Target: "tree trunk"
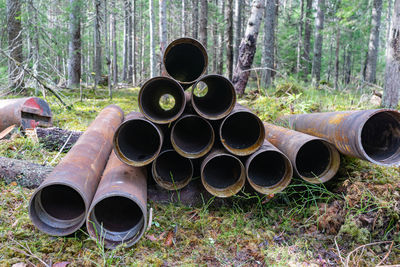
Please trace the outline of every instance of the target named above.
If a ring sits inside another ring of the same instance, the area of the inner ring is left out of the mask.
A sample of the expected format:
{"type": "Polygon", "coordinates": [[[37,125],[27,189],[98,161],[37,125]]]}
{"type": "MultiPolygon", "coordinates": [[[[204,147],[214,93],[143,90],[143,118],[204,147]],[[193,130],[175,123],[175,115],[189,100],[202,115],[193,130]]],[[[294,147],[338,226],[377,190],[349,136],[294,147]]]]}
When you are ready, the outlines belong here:
{"type": "Polygon", "coordinates": [[[223,47],[223,38],[222,34],[223,30],[219,26],[218,19],[223,9],[222,6],[224,5],[224,1],[219,0],[215,0],[215,4],[216,8],[213,16],[214,22],[212,25],[212,30],[213,50],[212,48],[213,54],[212,68],[212,72],[220,74],[222,74],[223,68],[223,63],[222,65],[223,57],[223,52],[221,56],[220,52],[222,47],[223,47]],[[221,3],[221,9],[220,7],[219,3],[220,5],[221,3]]]}
{"type": "Polygon", "coordinates": [[[236,0],[235,3],[235,22],[234,20],[235,25],[235,29],[234,46],[233,53],[234,51],[233,60],[233,65],[236,65],[238,56],[238,52],[241,39],[241,34],[242,14],[242,10],[243,6],[242,1],[244,0],[236,0]]]}
{"type": "Polygon", "coordinates": [[[325,0],[318,0],[317,9],[317,14],[315,26],[316,29],[314,45],[314,54],[312,68],[313,85],[316,87],[320,86],[319,85],[321,72],[321,60],[322,52],[323,36],[324,20],[325,4],[325,0]]]}
{"type": "Polygon", "coordinates": [[[304,80],[307,81],[310,67],[310,50],[311,46],[310,44],[312,28],[311,24],[312,18],[312,0],[306,0],[306,10],[305,14],[306,14],[305,18],[304,35],[303,58],[304,63],[303,64],[303,68],[304,80]]]}
{"type": "Polygon", "coordinates": [[[192,0],[192,4],[193,6],[192,10],[193,24],[193,34],[192,32],[193,38],[198,39],[198,27],[199,9],[199,0],[192,0]]]}
{"type": "MultiPolygon", "coordinates": [[[[222,75],[223,73],[224,59],[224,52],[225,48],[224,43],[224,37],[223,39],[224,33],[224,24],[221,24],[219,28],[218,43],[218,47],[216,47],[216,50],[219,50],[216,57],[217,63],[216,61],[217,73],[222,75]]],[[[219,6],[221,17],[222,15],[222,21],[224,18],[225,2],[224,0],[220,0],[219,2],[219,6]]],[[[218,27],[218,23],[216,23],[216,27],[218,27]]]]}
{"type": "Polygon", "coordinates": [[[108,4],[107,0],[104,0],[104,32],[105,40],[106,60],[108,74],[107,77],[107,83],[109,94],[109,98],[111,101],[112,97],[112,91],[111,74],[112,76],[111,69],[111,52],[109,39],[109,19],[108,4]]]}
{"type": "Polygon", "coordinates": [[[9,54],[12,59],[8,59],[8,84],[11,89],[18,89],[23,87],[23,73],[22,68],[20,68],[16,65],[23,62],[22,38],[21,17],[21,5],[20,0],[7,0],[6,4],[7,6],[7,22],[8,40],[8,44],[9,54]]]}
{"type": "Polygon", "coordinates": [[[381,20],[382,6],[382,0],[373,0],[372,16],[371,25],[371,30],[369,39],[368,54],[366,70],[366,81],[370,83],[376,83],[376,69],[378,53],[379,43],[379,36],[381,20]]]}
{"type": "Polygon", "coordinates": [[[239,95],[243,95],[245,88],[247,84],[250,73],[249,69],[251,68],[256,50],[256,45],[260,24],[262,19],[262,15],[264,10],[264,0],[253,0],[252,7],[250,15],[246,29],[245,36],[240,44],[238,62],[234,72],[233,81],[236,91],[239,95]]]}
{"type": "Polygon", "coordinates": [[[225,14],[226,24],[225,33],[227,40],[226,39],[226,44],[227,70],[227,75],[230,80],[232,80],[233,70],[233,5],[232,1],[227,1],[227,5],[225,8],[226,13],[225,14]]]}
{"type": "Polygon", "coordinates": [[[182,0],[181,5],[181,37],[186,36],[185,27],[186,23],[185,8],[186,0],[182,0]]]}
{"type": "Polygon", "coordinates": [[[132,53],[133,55],[132,34],[132,25],[133,27],[132,18],[132,2],[129,0],[128,1],[128,45],[127,58],[128,64],[127,81],[128,83],[132,83],[133,70],[132,53]]]}
{"type": "Polygon", "coordinates": [[[132,85],[136,87],[137,81],[137,67],[136,52],[137,48],[136,41],[136,36],[137,32],[136,27],[137,22],[136,15],[137,4],[138,3],[133,0],[132,2],[131,17],[132,26],[131,24],[132,32],[132,34],[130,42],[131,42],[132,48],[131,59],[132,57],[132,85]]]}
{"type": "Polygon", "coordinates": [[[80,0],[70,0],[70,14],[69,19],[70,17],[69,26],[69,41],[68,72],[68,87],[73,88],[77,88],[80,86],[81,72],[81,43],[80,20],[81,16],[80,14],[81,4],[80,0]]]}
{"type": "Polygon", "coordinates": [[[206,49],[207,47],[207,30],[208,10],[208,4],[207,0],[200,0],[200,14],[199,19],[200,23],[199,28],[199,40],[203,45],[206,49]]]}
{"type": "Polygon", "coordinates": [[[341,28],[337,27],[336,32],[336,42],[335,59],[335,74],[334,85],[334,89],[336,90],[338,89],[339,73],[339,56],[340,48],[340,29],[341,28]]]}
{"type": "Polygon", "coordinates": [[[95,13],[94,28],[94,32],[95,54],[94,61],[95,83],[95,87],[97,86],[101,78],[102,72],[102,56],[101,35],[101,29],[100,31],[101,23],[101,0],[95,0],[95,13]]]}
{"type": "Polygon", "coordinates": [[[276,9],[275,0],[266,0],[265,3],[264,28],[263,52],[262,59],[262,66],[266,68],[263,72],[262,78],[262,82],[267,89],[271,84],[272,75],[274,67],[274,59],[275,55],[274,51],[275,37],[275,15],[276,9]]]}
{"type": "MultiPolygon", "coordinates": [[[[159,24],[160,44],[160,49],[161,59],[163,56],[165,48],[166,50],[167,40],[167,19],[166,12],[167,4],[167,0],[159,0],[159,24]]],[[[163,76],[164,71],[163,70],[163,64],[161,64],[160,67],[160,72],[163,76]]]]}
{"type": "Polygon", "coordinates": [[[111,29],[111,33],[112,53],[113,55],[112,60],[112,65],[113,81],[113,85],[116,86],[118,82],[118,60],[117,47],[116,28],[116,12],[115,1],[117,0],[112,0],[111,5],[112,10],[111,15],[112,15],[111,24],[112,24],[111,29]]]}
{"type": "Polygon", "coordinates": [[[304,9],[304,0],[300,0],[300,16],[298,24],[298,37],[297,48],[296,73],[299,73],[301,69],[301,56],[302,38],[303,25],[304,9]]]}
{"type": "Polygon", "coordinates": [[[129,36],[129,13],[128,9],[129,5],[129,0],[124,0],[124,31],[123,38],[124,42],[123,47],[123,78],[122,76],[123,81],[127,81],[128,71],[128,67],[129,63],[128,58],[129,36]]]}
{"type": "Polygon", "coordinates": [[[84,132],[78,131],[72,131],[66,130],[59,128],[44,128],[37,127],[35,130],[39,141],[45,149],[52,151],[58,151],[64,146],[63,152],[69,151],[83,133],[84,132]]]}
{"type": "Polygon", "coordinates": [[[382,106],[388,108],[397,108],[399,100],[400,82],[400,0],[395,0],[394,5],[394,12],[392,16],[392,20],[390,34],[389,44],[388,49],[386,55],[386,59],[385,80],[383,98],[382,102],[382,106]]]}
{"type": "Polygon", "coordinates": [[[153,0],[150,0],[149,3],[149,7],[150,27],[150,33],[149,31],[150,39],[150,73],[151,77],[155,77],[156,75],[156,66],[155,47],[154,37],[155,29],[155,21],[153,4],[153,0]]]}

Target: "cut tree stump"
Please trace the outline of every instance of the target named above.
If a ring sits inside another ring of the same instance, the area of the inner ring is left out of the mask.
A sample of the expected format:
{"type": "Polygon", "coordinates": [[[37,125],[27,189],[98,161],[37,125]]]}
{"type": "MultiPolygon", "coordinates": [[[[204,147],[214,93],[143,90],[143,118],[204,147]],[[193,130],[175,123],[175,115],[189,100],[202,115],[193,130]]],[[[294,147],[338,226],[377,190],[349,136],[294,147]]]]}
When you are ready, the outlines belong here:
{"type": "Polygon", "coordinates": [[[52,128],[36,128],[35,131],[40,143],[47,149],[53,151],[59,151],[63,146],[67,142],[63,150],[65,152],[69,151],[79,138],[83,132],[77,131],[72,131],[66,130],[59,128],[54,127],[52,128]]]}

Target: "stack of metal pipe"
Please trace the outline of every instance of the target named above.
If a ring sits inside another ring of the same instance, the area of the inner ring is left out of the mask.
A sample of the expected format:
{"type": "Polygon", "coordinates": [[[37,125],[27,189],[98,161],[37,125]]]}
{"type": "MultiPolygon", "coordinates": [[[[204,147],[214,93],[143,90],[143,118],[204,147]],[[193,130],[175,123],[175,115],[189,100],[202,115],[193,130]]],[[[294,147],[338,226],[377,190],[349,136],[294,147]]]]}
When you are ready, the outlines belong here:
{"type": "Polygon", "coordinates": [[[145,166],[151,166],[149,174],[160,187],[169,190],[178,190],[190,183],[193,177],[200,176],[204,188],[211,194],[218,197],[230,197],[240,192],[247,182],[249,189],[262,194],[272,195],[285,189],[291,181],[293,174],[310,183],[324,183],[336,175],[340,164],[339,151],[347,155],[354,156],[382,165],[391,165],[400,163],[400,113],[392,110],[375,110],[303,115],[285,117],[280,120],[289,123],[293,129],[286,128],[262,122],[256,114],[237,103],[234,86],[226,77],[214,74],[205,75],[208,59],[206,51],[202,44],[192,38],[182,38],[174,41],[166,48],[163,58],[165,76],[150,78],[140,89],[138,99],[140,112],[131,112],[125,116],[120,108],[114,105],[104,108],[71,150],[32,196],[29,209],[32,222],[41,230],[49,234],[63,236],[75,232],[86,222],[87,230],[92,238],[102,241],[106,247],[113,248],[122,243],[128,246],[135,244],[144,233],[147,223],[147,176],[145,166]],[[200,173],[196,174],[194,166],[197,162],[201,162],[200,173]]]}

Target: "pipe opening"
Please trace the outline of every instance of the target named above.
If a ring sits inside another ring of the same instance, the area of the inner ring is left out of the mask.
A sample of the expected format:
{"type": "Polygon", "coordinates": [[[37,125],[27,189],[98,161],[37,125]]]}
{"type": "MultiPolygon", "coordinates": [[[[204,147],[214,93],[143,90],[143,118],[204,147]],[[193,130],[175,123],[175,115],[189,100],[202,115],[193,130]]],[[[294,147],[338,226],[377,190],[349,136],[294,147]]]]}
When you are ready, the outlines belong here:
{"type": "Polygon", "coordinates": [[[173,150],[169,150],[160,154],[158,158],[154,162],[155,176],[160,179],[164,182],[170,184],[177,184],[182,183],[187,180],[192,178],[193,172],[193,166],[190,159],[183,157],[173,150]]]}
{"type": "Polygon", "coordinates": [[[177,149],[182,151],[186,154],[197,154],[203,152],[204,150],[211,149],[214,139],[213,129],[209,123],[205,120],[200,117],[196,116],[189,116],[183,118],[176,122],[172,130],[171,137],[173,142],[177,148],[177,149]]]}
{"type": "Polygon", "coordinates": [[[196,111],[201,115],[209,119],[220,119],[226,116],[233,109],[236,102],[236,94],[234,88],[232,84],[229,80],[222,76],[216,75],[208,75],[203,78],[194,86],[193,91],[192,104],[196,111]]]}
{"type": "Polygon", "coordinates": [[[166,53],[164,57],[164,63],[166,70],[171,77],[181,82],[190,82],[194,81],[200,77],[205,70],[206,66],[206,58],[205,52],[196,45],[192,43],[180,43],[175,45],[169,49],[167,47],[166,53]]]}
{"type": "Polygon", "coordinates": [[[248,169],[248,176],[251,181],[255,184],[259,186],[266,187],[270,187],[275,185],[279,183],[284,177],[286,173],[286,161],[284,157],[279,153],[275,151],[264,151],[255,156],[250,163],[248,169]]]}
{"type": "Polygon", "coordinates": [[[162,109],[166,111],[171,110],[175,105],[175,99],[172,95],[168,94],[165,94],[161,96],[159,100],[159,104],[162,109]]]}
{"type": "Polygon", "coordinates": [[[203,169],[203,177],[205,182],[209,185],[215,188],[219,189],[223,189],[233,185],[237,183],[241,177],[242,171],[242,167],[239,160],[235,158],[228,155],[219,155],[209,160],[206,164],[203,169]]]}
{"type": "Polygon", "coordinates": [[[121,154],[129,160],[136,162],[142,162],[150,159],[155,156],[158,152],[161,146],[161,139],[160,135],[155,127],[150,123],[144,120],[132,120],[126,122],[122,124],[117,133],[117,137],[118,147],[121,154]]]}
{"type": "Polygon", "coordinates": [[[398,162],[400,158],[400,119],[397,112],[384,111],[376,114],[367,120],[362,129],[361,136],[361,141],[362,147],[367,155],[374,160],[380,162],[390,164],[398,162]]]}
{"type": "Polygon", "coordinates": [[[326,144],[320,140],[312,140],[303,145],[298,152],[296,158],[296,168],[299,174],[304,177],[309,178],[313,178],[318,177],[324,173],[329,167],[331,163],[331,154],[329,149],[326,144]]]}

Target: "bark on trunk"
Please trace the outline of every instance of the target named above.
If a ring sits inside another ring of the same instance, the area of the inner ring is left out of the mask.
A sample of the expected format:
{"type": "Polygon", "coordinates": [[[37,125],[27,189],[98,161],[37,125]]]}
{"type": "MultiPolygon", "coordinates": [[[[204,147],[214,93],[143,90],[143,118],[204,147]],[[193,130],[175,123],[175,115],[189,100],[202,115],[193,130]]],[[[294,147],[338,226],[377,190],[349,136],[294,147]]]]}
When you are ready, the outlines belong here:
{"type": "Polygon", "coordinates": [[[241,38],[242,37],[241,35],[242,15],[242,10],[243,6],[242,1],[244,0],[236,0],[235,3],[235,40],[234,47],[233,52],[234,50],[233,60],[234,58],[233,64],[235,65],[237,64],[238,52],[240,44],[241,38]]]}
{"type": "Polygon", "coordinates": [[[133,55],[132,36],[132,28],[133,24],[132,23],[132,4],[130,0],[128,0],[128,52],[127,50],[128,66],[127,79],[128,83],[131,83],[132,82],[133,70],[132,53],[133,55]]]}
{"type": "Polygon", "coordinates": [[[199,30],[199,40],[203,45],[206,49],[207,47],[207,30],[208,10],[208,4],[207,0],[200,0],[200,14],[199,23],[200,21],[199,30]]]}
{"type": "Polygon", "coordinates": [[[129,62],[128,59],[129,33],[129,14],[128,10],[129,4],[129,0],[124,0],[124,33],[123,38],[124,42],[123,47],[123,78],[122,76],[123,81],[127,81],[128,69],[129,62]]]}
{"type": "Polygon", "coordinates": [[[233,5],[232,1],[227,1],[227,5],[225,8],[226,14],[225,12],[226,26],[225,31],[226,39],[226,47],[227,67],[227,75],[230,81],[231,79],[232,81],[233,69],[233,5]]]}
{"type": "Polygon", "coordinates": [[[155,21],[153,4],[153,0],[150,0],[149,2],[149,6],[150,26],[150,33],[149,31],[150,39],[150,73],[151,77],[157,76],[156,75],[156,67],[155,48],[154,36],[155,30],[155,21]]]}
{"type": "MultiPolygon", "coordinates": [[[[223,73],[223,66],[225,61],[224,58],[224,50],[225,50],[223,34],[224,36],[224,25],[221,25],[219,29],[218,42],[218,48],[220,48],[215,50],[219,50],[219,53],[216,53],[217,56],[216,57],[217,62],[216,63],[217,69],[217,73],[222,75],[223,73]]],[[[221,14],[223,20],[224,18],[225,2],[224,0],[220,0],[219,3],[220,14],[221,14]]],[[[216,28],[218,25],[218,23],[216,23],[216,28]]]]}
{"type": "Polygon", "coordinates": [[[269,87],[271,85],[272,75],[274,67],[274,59],[275,55],[274,51],[275,39],[275,13],[276,11],[275,0],[266,0],[265,3],[266,3],[264,21],[264,32],[263,49],[262,62],[262,66],[266,68],[263,72],[262,78],[262,82],[265,88],[269,87]]]}
{"type": "Polygon", "coordinates": [[[298,24],[298,37],[297,48],[296,73],[299,73],[301,69],[301,55],[302,39],[303,23],[304,9],[304,5],[303,0],[300,0],[300,16],[298,24]]]}
{"type": "Polygon", "coordinates": [[[130,56],[131,56],[132,60],[132,82],[133,86],[136,86],[137,82],[137,69],[136,52],[137,48],[136,41],[136,36],[137,32],[136,27],[137,21],[136,16],[137,2],[136,2],[133,0],[132,3],[131,18],[132,26],[131,24],[132,31],[132,35],[130,40],[132,47],[132,52],[130,56]]]}
{"type": "Polygon", "coordinates": [[[192,10],[193,24],[193,34],[192,32],[193,38],[198,39],[198,27],[199,9],[199,0],[192,0],[192,4],[193,6],[192,10]]]}
{"type": "MultiPolygon", "coordinates": [[[[166,50],[167,40],[167,19],[166,12],[167,4],[167,0],[159,0],[159,24],[160,44],[160,49],[161,59],[163,56],[165,48],[166,50]]],[[[163,69],[163,65],[161,63],[160,68],[160,72],[163,76],[164,72],[163,69]]]]}
{"type": "Polygon", "coordinates": [[[101,35],[101,29],[100,31],[101,23],[101,1],[99,0],[95,0],[95,12],[94,29],[94,33],[95,53],[94,62],[95,82],[95,86],[97,86],[101,78],[102,72],[102,56],[101,35]]]}
{"type": "Polygon", "coordinates": [[[314,54],[312,68],[313,85],[316,87],[320,86],[319,85],[321,73],[321,58],[322,54],[323,34],[324,22],[325,0],[318,0],[317,9],[317,16],[315,26],[316,29],[314,45],[314,54]]]}
{"type": "Polygon", "coordinates": [[[112,60],[112,65],[113,81],[113,85],[116,86],[118,82],[118,59],[117,48],[116,29],[116,16],[115,1],[117,0],[112,0],[111,5],[112,10],[111,14],[112,14],[111,24],[112,24],[111,29],[111,33],[112,53],[113,55],[112,60]]]}
{"type": "Polygon", "coordinates": [[[78,0],[70,0],[69,33],[69,48],[68,53],[69,51],[68,62],[68,88],[77,88],[80,86],[81,72],[81,43],[80,20],[81,16],[80,14],[81,2],[78,0]]]}
{"type": "Polygon", "coordinates": [[[307,0],[306,3],[306,13],[304,25],[304,35],[303,58],[303,66],[304,80],[308,82],[308,77],[310,66],[310,49],[311,45],[310,44],[312,28],[311,26],[312,16],[312,0],[307,0]]]}
{"type": "Polygon", "coordinates": [[[64,152],[69,151],[76,142],[83,132],[77,131],[72,131],[66,130],[59,128],[35,128],[36,134],[40,143],[47,149],[51,151],[59,151],[64,145],[64,152]]]}
{"type": "Polygon", "coordinates": [[[336,90],[338,89],[339,73],[339,61],[340,43],[340,28],[337,28],[336,37],[336,43],[335,60],[335,74],[334,85],[334,89],[336,90]]]}

